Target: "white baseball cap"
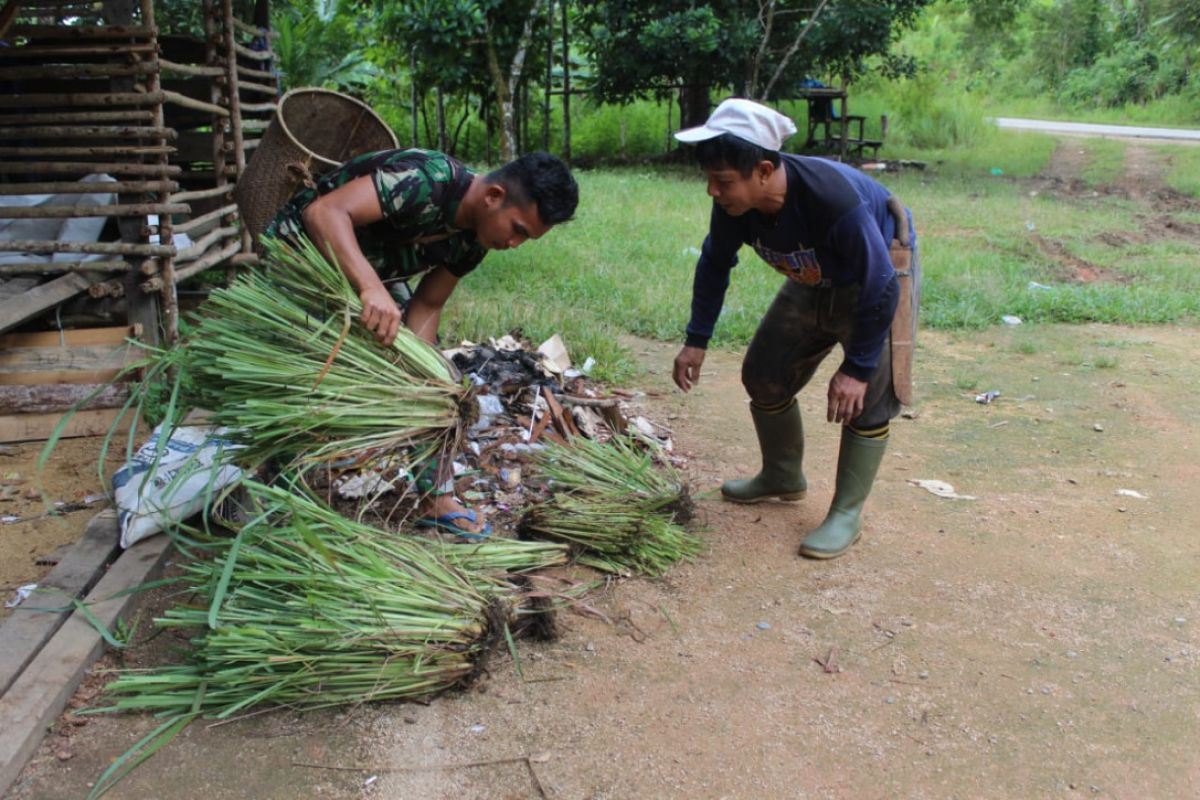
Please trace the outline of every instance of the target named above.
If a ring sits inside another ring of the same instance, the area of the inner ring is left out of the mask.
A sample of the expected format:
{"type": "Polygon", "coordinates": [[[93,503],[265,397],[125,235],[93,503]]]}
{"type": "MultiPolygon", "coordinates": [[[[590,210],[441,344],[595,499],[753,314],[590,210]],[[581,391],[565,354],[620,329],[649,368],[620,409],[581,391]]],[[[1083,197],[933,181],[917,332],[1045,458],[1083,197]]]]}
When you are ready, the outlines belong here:
{"type": "Polygon", "coordinates": [[[770,108],[747,99],[732,98],[722,102],[713,112],[704,125],[678,131],[673,136],[683,143],[694,143],[714,138],[728,133],[768,150],[779,151],[785,139],[796,133],[797,128],[790,118],[770,108]]]}

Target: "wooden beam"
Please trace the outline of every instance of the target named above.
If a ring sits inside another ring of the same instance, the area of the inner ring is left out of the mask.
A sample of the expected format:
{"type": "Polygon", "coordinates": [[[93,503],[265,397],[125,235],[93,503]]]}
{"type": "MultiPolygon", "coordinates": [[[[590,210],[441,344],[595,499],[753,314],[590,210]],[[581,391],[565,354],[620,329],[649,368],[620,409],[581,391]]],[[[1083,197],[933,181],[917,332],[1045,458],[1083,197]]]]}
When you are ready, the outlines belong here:
{"type": "MultiPolygon", "coordinates": [[[[7,791],[83,679],[87,669],[105,649],[105,642],[91,623],[77,610],[33,659],[0,700],[0,794],[7,791]]],[[[171,548],[170,536],[152,536],[124,551],[84,600],[93,616],[100,624],[110,629],[130,613],[136,601],[135,595],[126,591],[157,577],[171,548]]]]}
{"type": "MultiPolygon", "coordinates": [[[[69,599],[81,597],[95,584],[104,569],[119,553],[119,536],[116,529],[116,511],[101,511],[89,521],[80,539],[72,545],[63,558],[39,583],[39,588],[24,602],[29,608],[41,607],[46,608],[63,607],[69,599]]],[[[67,610],[60,613],[27,611],[18,609],[0,625],[0,696],[6,691],[47,641],[61,626],[71,612],[67,610]]]]}
{"type": "Polygon", "coordinates": [[[0,240],[0,251],[8,251],[45,254],[52,253],[77,253],[154,256],[159,255],[175,255],[176,247],[169,245],[145,244],[122,242],[78,242],[27,240],[0,240]]]}
{"type": "Polygon", "coordinates": [[[123,56],[130,53],[156,53],[156,46],[153,42],[139,43],[123,43],[107,45],[67,45],[19,46],[0,48],[0,60],[14,60],[24,58],[51,58],[57,61],[63,61],[75,56],[87,56],[102,55],[123,56]]]}
{"type": "Polygon", "coordinates": [[[173,91],[167,90],[164,93],[166,97],[166,102],[172,103],[193,110],[205,112],[222,117],[229,117],[230,113],[229,110],[220,106],[194,99],[173,91]]]}
{"type": "Polygon", "coordinates": [[[239,228],[235,226],[227,226],[214,229],[195,242],[190,247],[178,252],[175,258],[176,263],[180,264],[200,258],[205,255],[209,248],[216,242],[239,233],[239,228]]]}
{"type": "Polygon", "coordinates": [[[239,19],[233,18],[233,24],[236,29],[246,34],[253,36],[261,36],[273,39],[279,36],[278,32],[273,31],[266,29],[259,29],[239,19]]]}
{"type": "Polygon", "coordinates": [[[190,206],[186,204],[164,203],[149,203],[147,204],[124,204],[73,206],[41,206],[33,207],[0,205],[0,219],[57,219],[95,217],[140,216],[148,214],[190,214],[190,206]]]}
{"type": "Polygon", "coordinates": [[[50,161],[52,162],[0,162],[0,174],[72,174],[81,175],[106,173],[134,175],[177,176],[183,172],[179,165],[164,166],[156,164],[134,164],[114,162],[90,162],[68,163],[50,161]]]}
{"type": "Polygon", "coordinates": [[[150,39],[157,37],[159,30],[154,26],[130,26],[114,25],[92,26],[40,25],[15,25],[10,32],[11,36],[38,39],[80,40],[85,39],[135,39],[139,38],[150,39]]]}
{"type": "Polygon", "coordinates": [[[142,109],[126,109],[115,111],[91,111],[32,113],[17,112],[0,116],[0,125],[19,126],[51,124],[114,122],[150,122],[153,118],[153,112],[142,109]]]}
{"type": "Polygon", "coordinates": [[[271,59],[273,54],[269,51],[259,51],[253,50],[249,47],[235,42],[234,47],[236,54],[240,57],[256,61],[267,61],[271,59]]]}
{"type": "Polygon", "coordinates": [[[0,95],[0,108],[68,107],[93,106],[103,107],[120,106],[145,106],[160,104],[164,98],[162,93],[128,92],[106,93],[39,93],[0,95]]]}
{"type": "Polygon", "coordinates": [[[0,335],[0,351],[12,348],[94,346],[97,345],[118,345],[126,343],[131,338],[138,339],[143,331],[135,326],[108,326],[110,327],[69,329],[54,331],[7,334],[0,335]]]}
{"type": "Polygon", "coordinates": [[[5,67],[5,77],[9,79],[43,79],[97,77],[131,77],[159,72],[158,62],[149,61],[130,65],[112,64],[82,64],[5,67]]]}
{"type": "MultiPolygon", "coordinates": [[[[60,146],[50,147],[0,146],[0,156],[30,157],[45,156],[89,157],[150,155],[175,153],[178,148],[168,145],[149,145],[145,146],[60,146]]],[[[6,193],[11,193],[13,184],[5,185],[6,193]]]]}
{"type": "Polygon", "coordinates": [[[14,297],[0,302],[0,332],[6,331],[38,315],[87,289],[94,281],[77,273],[71,273],[47,282],[14,297]]]}
{"type": "Polygon", "coordinates": [[[234,188],[234,184],[227,184],[204,189],[174,193],[171,197],[172,202],[179,202],[190,203],[196,200],[205,199],[230,195],[234,188]]]}
{"type": "Polygon", "coordinates": [[[236,203],[232,203],[199,216],[198,216],[179,224],[174,227],[175,232],[180,233],[189,233],[210,223],[218,220],[227,215],[234,215],[238,212],[236,203]]]}
{"type": "Polygon", "coordinates": [[[196,275],[233,257],[242,251],[242,243],[240,239],[227,245],[218,251],[212,252],[176,270],[176,281],[180,282],[196,275]]]}
{"type": "Polygon", "coordinates": [[[0,386],[0,414],[61,413],[73,407],[85,410],[121,407],[129,397],[128,384],[115,384],[17,384],[0,386]],[[87,404],[77,406],[87,398],[87,404]]]}
{"type": "Polygon", "coordinates": [[[93,138],[97,137],[125,139],[134,138],[175,139],[177,135],[175,129],[144,126],[60,126],[56,125],[41,127],[0,127],[0,138],[9,139],[48,138],[93,138]]]}
{"type": "Polygon", "coordinates": [[[29,347],[11,348],[0,354],[0,386],[28,386],[53,383],[101,383],[89,377],[97,372],[118,371],[142,356],[144,352],[140,347],[122,342],[117,344],[95,345],[82,345],[59,347],[29,347]],[[75,378],[76,373],[85,374],[84,378],[75,378]]]}
{"type": "Polygon", "coordinates": [[[211,67],[177,63],[172,61],[159,58],[158,63],[164,71],[168,71],[196,77],[218,77],[225,74],[225,70],[220,67],[211,67]]]}
{"type": "MultiPolygon", "coordinates": [[[[70,181],[69,182],[6,183],[0,193],[7,195],[74,194],[93,194],[99,191],[110,193],[173,192],[179,188],[175,181],[93,182],[70,181]]],[[[0,250],[22,250],[13,246],[11,241],[0,240],[0,250]]],[[[180,202],[175,195],[172,200],[180,202]]],[[[84,251],[85,252],[105,252],[101,251],[84,251]]]]}
{"type": "Polygon", "coordinates": [[[19,275],[51,275],[67,273],[106,273],[127,272],[130,268],[126,260],[60,261],[35,261],[0,264],[0,276],[19,275]]]}
{"type": "Polygon", "coordinates": [[[247,91],[274,96],[278,96],[278,90],[276,87],[247,81],[239,81],[239,91],[247,91]]]}

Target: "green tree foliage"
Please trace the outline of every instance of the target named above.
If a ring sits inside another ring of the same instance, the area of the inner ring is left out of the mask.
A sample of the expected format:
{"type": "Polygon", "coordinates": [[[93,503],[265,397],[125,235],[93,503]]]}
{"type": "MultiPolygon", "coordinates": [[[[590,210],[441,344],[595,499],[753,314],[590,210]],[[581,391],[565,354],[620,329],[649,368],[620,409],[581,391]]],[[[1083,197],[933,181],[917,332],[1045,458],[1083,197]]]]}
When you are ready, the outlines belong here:
{"type": "Polygon", "coordinates": [[[1193,72],[1200,39],[1200,0],[955,0],[934,5],[932,17],[957,17],[962,36],[961,47],[945,51],[951,60],[956,52],[966,53],[966,66],[974,80],[1023,95],[1049,95],[1070,106],[1121,106],[1128,103],[1141,103],[1175,93],[1200,93],[1193,72]]]}
{"type": "Polygon", "coordinates": [[[367,58],[368,39],[363,36],[362,20],[349,0],[309,0],[308,2],[276,3],[273,9],[272,26],[278,34],[272,45],[285,90],[303,86],[317,86],[361,94],[381,76],[380,69],[367,58]]]}
{"type": "Polygon", "coordinates": [[[689,108],[688,94],[683,95],[685,125],[705,115],[709,91],[718,89],[761,98],[770,86],[770,99],[782,97],[805,76],[855,77],[875,66],[891,74],[910,74],[913,62],[891,54],[891,47],[901,30],[912,25],[927,0],[842,0],[794,2],[790,0],[579,0],[583,45],[594,66],[593,93],[602,102],[621,102],[662,93],[672,87],[699,88],[700,102],[689,108]],[[783,78],[773,83],[775,65],[785,64],[783,78]],[[796,47],[797,39],[803,35],[803,47],[796,47]]]}

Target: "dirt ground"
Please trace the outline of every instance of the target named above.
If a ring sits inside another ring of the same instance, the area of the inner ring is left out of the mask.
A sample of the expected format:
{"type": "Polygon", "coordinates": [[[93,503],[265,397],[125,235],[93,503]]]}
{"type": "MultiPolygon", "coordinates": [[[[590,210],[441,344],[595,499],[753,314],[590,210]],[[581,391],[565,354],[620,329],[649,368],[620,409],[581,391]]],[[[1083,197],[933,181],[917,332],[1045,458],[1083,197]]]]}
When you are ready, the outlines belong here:
{"type": "MultiPolygon", "coordinates": [[[[1028,797],[1179,798],[1200,797],[1200,601],[1195,521],[1200,515],[1200,369],[1197,328],[1090,326],[1001,327],[973,334],[921,333],[917,406],[893,425],[892,442],[868,507],[863,538],[843,559],[816,563],[795,556],[802,533],[822,519],[832,490],[837,430],[823,421],[823,390],[833,358],[801,397],[808,437],[809,498],[799,504],[732,505],[714,497],[720,479],[757,469],[757,449],[738,376],[739,353],[713,351],[695,392],[685,397],[668,386],[673,344],[638,343],[650,417],[669,423],[699,497],[707,554],[657,580],[620,580],[590,599],[606,618],[560,611],[558,642],[520,644],[520,668],[502,653],[476,688],[424,704],[390,704],[300,715],[277,712],[218,726],[197,722],[110,793],[111,798],[607,798],[1024,798],[1028,797]],[[910,481],[945,480],[969,500],[938,497],[910,481]],[[974,402],[988,389],[1002,393],[990,406],[974,402]]],[[[151,717],[80,717],[58,724],[7,800],[81,798],[107,764],[157,724],[151,717]]]]}

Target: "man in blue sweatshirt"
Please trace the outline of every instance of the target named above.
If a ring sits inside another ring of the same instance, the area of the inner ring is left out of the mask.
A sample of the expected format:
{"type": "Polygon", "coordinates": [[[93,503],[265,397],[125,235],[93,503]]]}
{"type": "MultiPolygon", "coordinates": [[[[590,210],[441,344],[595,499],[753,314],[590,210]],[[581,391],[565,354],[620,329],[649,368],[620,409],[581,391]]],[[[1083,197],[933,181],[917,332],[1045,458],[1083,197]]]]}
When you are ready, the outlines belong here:
{"type": "Polygon", "coordinates": [[[911,398],[910,367],[919,273],[909,214],[884,187],[853,168],[832,161],[779,153],[783,141],[797,130],[791,120],[769,108],[742,98],[723,101],[704,125],[674,134],[679,141],[695,145],[695,155],[708,178],[708,194],[714,199],[709,228],[696,268],[686,343],[674,361],[674,382],[686,392],[695,384],[742,244],[748,245],[786,279],[760,324],[743,361],[742,376],[762,454],[762,470],[752,478],[725,481],[721,495],[732,502],[753,503],[768,499],[800,500],[808,489],[802,470],[804,433],[796,396],[836,344],[842,347],[842,362],[828,385],[827,421],[842,424],[834,498],[825,520],[803,538],[799,553],[812,558],[833,558],[845,552],[861,536],[861,513],[884,454],[891,420],[911,398]]]}

